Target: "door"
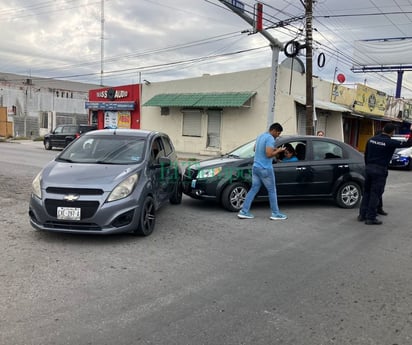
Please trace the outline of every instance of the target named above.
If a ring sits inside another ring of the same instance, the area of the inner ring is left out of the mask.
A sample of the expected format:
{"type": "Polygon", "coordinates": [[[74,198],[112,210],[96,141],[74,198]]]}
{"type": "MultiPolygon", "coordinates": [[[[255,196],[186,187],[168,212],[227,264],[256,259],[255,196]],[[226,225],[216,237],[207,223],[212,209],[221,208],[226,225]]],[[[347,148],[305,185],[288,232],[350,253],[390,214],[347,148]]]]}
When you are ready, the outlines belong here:
{"type": "Polygon", "coordinates": [[[309,168],[305,153],[307,144],[307,141],[298,141],[294,142],[282,142],[282,145],[288,145],[290,144],[293,150],[293,155],[297,157],[298,161],[288,161],[290,162],[282,161],[283,157],[281,155],[273,165],[276,179],[277,193],[282,196],[288,196],[292,197],[301,195],[307,189],[306,184],[308,179],[307,175],[309,168]]]}
{"type": "Polygon", "coordinates": [[[153,190],[153,194],[155,197],[155,202],[159,205],[164,202],[169,198],[169,173],[170,167],[166,167],[160,164],[159,160],[161,157],[165,157],[165,151],[163,143],[159,136],[152,141],[151,146],[150,163],[151,177],[153,190]]]}
{"type": "Polygon", "coordinates": [[[63,130],[64,126],[57,126],[52,133],[49,138],[52,146],[56,146],[60,147],[64,144],[61,144],[64,142],[63,137],[64,139],[63,130]]]}
{"type": "Polygon", "coordinates": [[[332,195],[334,183],[339,179],[339,177],[349,172],[349,167],[346,159],[344,156],[344,150],[338,145],[334,143],[322,140],[317,140],[313,139],[310,153],[311,161],[311,165],[309,177],[306,188],[307,195],[332,195]]]}

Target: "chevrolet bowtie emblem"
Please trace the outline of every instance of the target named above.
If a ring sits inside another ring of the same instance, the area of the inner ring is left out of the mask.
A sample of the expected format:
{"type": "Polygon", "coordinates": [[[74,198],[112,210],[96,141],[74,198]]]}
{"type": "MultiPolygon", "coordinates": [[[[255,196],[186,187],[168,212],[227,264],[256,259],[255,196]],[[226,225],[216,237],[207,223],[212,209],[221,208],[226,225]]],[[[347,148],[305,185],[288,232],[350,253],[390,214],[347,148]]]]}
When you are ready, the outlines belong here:
{"type": "Polygon", "coordinates": [[[80,195],[76,194],[69,194],[67,195],[66,195],[62,198],[65,200],[71,202],[75,201],[79,199],[80,195]]]}

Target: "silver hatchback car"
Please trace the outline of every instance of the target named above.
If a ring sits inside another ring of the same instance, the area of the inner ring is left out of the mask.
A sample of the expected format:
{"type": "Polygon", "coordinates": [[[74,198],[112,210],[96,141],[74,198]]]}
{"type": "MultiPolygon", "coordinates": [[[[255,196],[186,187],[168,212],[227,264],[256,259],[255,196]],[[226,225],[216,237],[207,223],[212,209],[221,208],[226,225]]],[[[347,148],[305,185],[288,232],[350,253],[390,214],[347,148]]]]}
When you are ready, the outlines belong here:
{"type": "Polygon", "coordinates": [[[154,231],[157,210],[165,203],[180,204],[182,199],[182,175],[173,144],[166,134],[154,131],[122,129],[95,130],[86,133],[74,141],[42,169],[33,181],[29,209],[30,223],[36,230],[92,234],[103,234],[129,232],[145,236],[149,235],[154,231]]]}

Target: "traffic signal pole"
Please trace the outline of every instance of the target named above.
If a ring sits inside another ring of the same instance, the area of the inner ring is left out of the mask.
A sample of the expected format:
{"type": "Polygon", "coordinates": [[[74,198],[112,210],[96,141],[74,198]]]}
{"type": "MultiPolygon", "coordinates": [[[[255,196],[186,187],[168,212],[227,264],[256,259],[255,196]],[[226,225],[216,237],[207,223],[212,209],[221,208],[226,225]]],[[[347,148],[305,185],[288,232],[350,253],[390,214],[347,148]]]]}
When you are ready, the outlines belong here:
{"type": "MultiPolygon", "coordinates": [[[[270,42],[270,46],[272,50],[272,58],[271,77],[269,91],[269,95],[267,117],[267,128],[275,121],[275,106],[276,88],[278,69],[279,53],[283,48],[283,44],[278,40],[268,33],[266,30],[262,29],[261,31],[257,31],[263,36],[270,42]]],[[[243,3],[241,1],[235,0],[230,1],[226,0],[218,0],[223,4],[243,19],[253,27],[257,27],[254,19],[244,13],[243,7],[243,3]]]]}

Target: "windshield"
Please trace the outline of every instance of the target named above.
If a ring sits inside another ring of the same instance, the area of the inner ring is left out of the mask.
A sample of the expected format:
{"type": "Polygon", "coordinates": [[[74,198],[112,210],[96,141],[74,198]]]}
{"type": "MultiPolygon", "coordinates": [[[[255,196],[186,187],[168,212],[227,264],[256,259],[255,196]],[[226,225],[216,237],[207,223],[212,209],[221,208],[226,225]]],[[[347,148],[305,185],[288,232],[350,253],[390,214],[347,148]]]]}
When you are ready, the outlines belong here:
{"type": "Polygon", "coordinates": [[[395,149],[395,153],[406,156],[411,156],[412,154],[412,147],[407,147],[409,148],[399,148],[395,149]]]}
{"type": "Polygon", "coordinates": [[[142,161],[144,153],[145,141],[132,136],[130,137],[109,135],[111,136],[81,136],[57,156],[56,161],[65,161],[75,163],[86,163],[109,164],[117,164],[121,165],[126,164],[135,164],[142,161]]]}
{"type": "Polygon", "coordinates": [[[238,158],[250,158],[254,157],[255,153],[254,150],[255,140],[252,141],[239,147],[227,154],[229,156],[235,157],[238,158]]]}

